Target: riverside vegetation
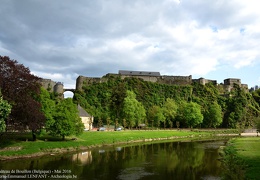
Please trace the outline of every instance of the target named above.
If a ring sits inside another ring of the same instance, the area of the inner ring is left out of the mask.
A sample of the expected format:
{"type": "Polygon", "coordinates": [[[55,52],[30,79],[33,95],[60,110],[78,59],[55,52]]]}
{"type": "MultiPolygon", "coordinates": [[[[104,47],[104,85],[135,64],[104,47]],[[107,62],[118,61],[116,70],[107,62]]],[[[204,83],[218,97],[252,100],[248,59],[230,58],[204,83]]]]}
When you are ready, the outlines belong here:
{"type": "Polygon", "coordinates": [[[224,179],[235,180],[242,180],[246,179],[255,180],[259,179],[260,175],[260,156],[259,152],[260,148],[260,138],[256,137],[246,137],[242,138],[236,138],[232,140],[229,141],[228,145],[224,150],[224,152],[223,163],[225,167],[224,170],[224,179]]]}
{"type": "MultiPolygon", "coordinates": [[[[112,143],[116,141],[127,141],[127,138],[118,140],[124,137],[115,132],[106,132],[102,134],[101,132],[87,132],[83,133],[83,125],[79,117],[76,105],[79,104],[90,114],[94,116],[93,126],[101,126],[105,124],[109,126],[122,126],[128,129],[144,127],[149,129],[180,128],[230,128],[235,129],[241,133],[243,129],[253,127],[256,123],[260,121],[260,89],[253,92],[248,92],[240,86],[235,84],[230,92],[225,91],[222,86],[218,86],[210,83],[205,85],[194,83],[191,85],[170,85],[148,82],[135,78],[123,78],[110,76],[107,82],[89,85],[85,84],[82,91],[76,91],[73,98],[61,99],[58,94],[54,94],[40,87],[39,78],[31,74],[29,68],[25,68],[22,64],[5,56],[0,56],[0,132],[1,150],[0,154],[6,156],[31,154],[39,152],[50,151],[50,149],[78,148],[82,146],[90,146],[100,144],[112,143]],[[24,142],[28,137],[22,141],[18,141],[25,136],[19,133],[31,131],[32,141],[24,142]],[[65,141],[67,137],[73,136],[78,135],[77,141],[65,141]],[[51,141],[51,138],[45,138],[45,136],[54,138],[57,141],[51,141]],[[117,134],[117,138],[110,137],[117,134]],[[42,138],[42,132],[46,133],[42,138]],[[61,140],[56,138],[61,136],[61,140]]],[[[158,138],[176,136],[173,132],[169,131],[167,135],[160,134],[156,135],[157,130],[149,132],[158,138]]],[[[145,139],[143,131],[136,139],[145,139]]],[[[135,131],[128,131],[132,133],[127,137],[134,137],[135,131]]],[[[191,134],[186,134],[183,136],[188,136],[191,134]]]]}
{"type": "Polygon", "coordinates": [[[1,112],[0,127],[0,134],[4,134],[6,130],[22,132],[24,130],[32,132],[33,140],[36,140],[36,136],[43,130],[54,136],[61,136],[64,140],[66,136],[77,135],[83,133],[83,125],[78,114],[76,105],[78,104],[94,117],[93,126],[102,126],[103,124],[116,126],[120,125],[128,129],[144,127],[153,128],[233,128],[242,131],[243,129],[253,127],[260,118],[260,89],[252,93],[248,92],[238,85],[234,84],[230,92],[225,91],[222,86],[215,85],[210,83],[203,85],[196,83],[189,85],[175,85],[161,84],[143,81],[142,79],[132,78],[121,79],[120,77],[109,76],[107,82],[84,85],[82,91],[76,91],[73,98],[62,99],[58,94],[51,93],[47,90],[42,88],[38,82],[39,78],[31,74],[29,70],[14,60],[10,60],[8,56],[1,57],[0,66],[0,92],[1,109],[4,113],[1,112]]]}

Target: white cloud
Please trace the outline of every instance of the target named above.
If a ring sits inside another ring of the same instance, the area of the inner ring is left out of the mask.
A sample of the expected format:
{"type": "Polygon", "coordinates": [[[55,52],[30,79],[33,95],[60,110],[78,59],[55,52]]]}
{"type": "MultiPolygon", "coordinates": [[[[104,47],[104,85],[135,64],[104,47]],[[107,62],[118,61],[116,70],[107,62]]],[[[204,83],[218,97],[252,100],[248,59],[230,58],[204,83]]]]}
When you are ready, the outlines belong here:
{"type": "Polygon", "coordinates": [[[222,0],[214,1],[197,0],[193,1],[184,0],[144,1],[137,0],[127,1],[116,0],[107,2],[103,0],[89,1],[80,0],[76,3],[67,0],[63,0],[62,4],[58,1],[43,2],[26,0],[22,2],[16,1],[7,1],[1,4],[0,15],[3,20],[0,25],[0,55],[8,55],[29,67],[32,71],[45,78],[49,78],[71,84],[75,82],[75,78],[78,74],[89,76],[101,76],[109,72],[116,72],[120,69],[139,70],[152,70],[171,75],[191,75],[205,76],[214,71],[221,71],[222,67],[238,70],[259,63],[260,32],[260,14],[257,1],[226,1],[222,0]]]}

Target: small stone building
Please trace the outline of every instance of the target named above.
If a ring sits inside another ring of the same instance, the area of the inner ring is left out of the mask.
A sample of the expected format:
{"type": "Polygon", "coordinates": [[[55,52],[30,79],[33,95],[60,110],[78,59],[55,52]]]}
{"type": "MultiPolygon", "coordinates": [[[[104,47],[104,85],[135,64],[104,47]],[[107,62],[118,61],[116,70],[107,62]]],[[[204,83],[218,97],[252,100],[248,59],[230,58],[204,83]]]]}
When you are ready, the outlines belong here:
{"type": "Polygon", "coordinates": [[[94,117],[89,114],[79,105],[78,104],[78,108],[80,119],[81,117],[82,122],[84,125],[84,129],[87,130],[92,130],[92,125],[94,121],[94,117]]]}

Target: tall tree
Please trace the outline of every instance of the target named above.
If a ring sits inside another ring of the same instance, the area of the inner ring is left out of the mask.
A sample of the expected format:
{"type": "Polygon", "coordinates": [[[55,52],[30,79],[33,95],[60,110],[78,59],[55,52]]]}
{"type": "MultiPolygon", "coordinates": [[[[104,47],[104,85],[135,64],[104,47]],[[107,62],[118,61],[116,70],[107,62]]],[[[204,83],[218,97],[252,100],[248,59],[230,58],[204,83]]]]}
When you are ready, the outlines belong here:
{"type": "Polygon", "coordinates": [[[163,106],[164,115],[165,117],[168,121],[170,125],[171,127],[172,125],[172,123],[174,122],[172,122],[175,117],[177,113],[178,107],[174,100],[169,98],[167,98],[166,101],[163,106]]]}
{"type": "Polygon", "coordinates": [[[61,136],[64,141],[65,137],[65,136],[76,135],[78,135],[82,133],[84,129],[84,126],[79,116],[77,107],[76,106],[73,102],[71,98],[67,98],[62,100],[55,106],[55,108],[53,118],[53,120],[49,122],[46,126],[47,131],[56,136],[61,136]]]}
{"type": "Polygon", "coordinates": [[[51,95],[46,89],[42,88],[41,87],[40,101],[41,105],[41,109],[44,114],[46,119],[45,126],[45,127],[49,127],[50,125],[54,123],[54,118],[53,118],[55,111],[54,112],[55,108],[55,104],[56,102],[51,96],[51,95]]]}
{"type": "Polygon", "coordinates": [[[122,114],[123,105],[124,99],[126,96],[126,88],[124,83],[118,83],[120,84],[115,84],[114,88],[113,86],[112,89],[111,102],[110,106],[111,112],[111,116],[115,118],[121,118],[122,114]]]}
{"type": "Polygon", "coordinates": [[[7,101],[3,100],[1,93],[1,90],[0,93],[0,133],[4,132],[6,128],[5,120],[6,120],[9,115],[11,111],[11,106],[7,101]]]}
{"type": "Polygon", "coordinates": [[[37,130],[41,129],[44,124],[45,119],[44,115],[41,111],[41,105],[38,101],[40,92],[40,88],[41,86],[39,82],[39,78],[31,74],[29,68],[24,67],[24,65],[20,64],[15,60],[10,60],[10,58],[6,56],[0,56],[0,87],[2,91],[3,97],[6,100],[12,105],[12,111],[7,122],[9,126],[16,130],[25,130],[27,129],[32,130],[33,140],[37,139],[35,134],[37,130]]]}
{"type": "Polygon", "coordinates": [[[191,127],[193,127],[201,123],[202,123],[203,119],[203,116],[201,112],[201,108],[199,104],[192,102],[188,102],[190,103],[186,103],[183,114],[184,118],[184,122],[185,120],[187,124],[191,127]]]}
{"type": "Polygon", "coordinates": [[[204,125],[206,125],[208,127],[212,127],[216,128],[217,126],[221,125],[223,119],[222,110],[220,106],[217,102],[213,102],[213,103],[209,105],[208,110],[205,114],[204,121],[203,119],[204,125]]]}
{"type": "Polygon", "coordinates": [[[158,128],[160,127],[160,123],[163,122],[165,122],[165,118],[166,119],[164,115],[163,110],[161,107],[154,105],[149,109],[148,114],[149,120],[156,124],[158,128]]]}
{"type": "Polygon", "coordinates": [[[145,110],[142,104],[136,100],[136,96],[134,92],[128,90],[126,93],[126,97],[124,98],[123,109],[124,117],[129,125],[131,129],[134,125],[138,125],[141,121],[143,121],[146,115],[145,112],[145,110]]]}

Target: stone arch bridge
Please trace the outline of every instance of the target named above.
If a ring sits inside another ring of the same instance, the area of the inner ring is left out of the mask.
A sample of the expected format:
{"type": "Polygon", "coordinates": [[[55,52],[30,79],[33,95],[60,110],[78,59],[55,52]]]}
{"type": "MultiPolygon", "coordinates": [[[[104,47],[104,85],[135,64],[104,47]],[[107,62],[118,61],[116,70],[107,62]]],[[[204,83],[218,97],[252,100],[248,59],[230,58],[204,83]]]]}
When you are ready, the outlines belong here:
{"type": "Polygon", "coordinates": [[[50,79],[41,79],[40,82],[41,83],[43,88],[44,88],[50,92],[54,92],[62,96],[63,99],[63,96],[64,92],[71,91],[69,92],[75,93],[75,89],[71,88],[64,88],[64,86],[62,82],[55,82],[50,79]]]}

